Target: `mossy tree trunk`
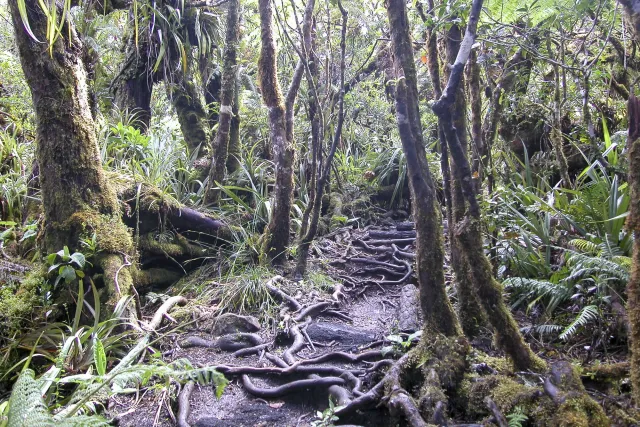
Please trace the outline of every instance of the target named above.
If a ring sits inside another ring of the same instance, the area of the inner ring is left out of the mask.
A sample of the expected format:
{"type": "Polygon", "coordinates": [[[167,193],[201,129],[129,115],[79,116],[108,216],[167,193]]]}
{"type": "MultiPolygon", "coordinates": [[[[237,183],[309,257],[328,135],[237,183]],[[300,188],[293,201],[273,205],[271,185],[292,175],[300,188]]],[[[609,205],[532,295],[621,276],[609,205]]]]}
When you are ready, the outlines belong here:
{"type": "MultiPolygon", "coordinates": [[[[49,253],[56,252],[66,245],[72,250],[79,249],[79,238],[96,233],[98,246],[102,253],[97,263],[105,270],[105,279],[109,295],[118,290],[126,294],[131,283],[131,275],[125,268],[120,273],[120,283],[115,278],[113,266],[120,269],[124,262],[122,255],[133,253],[133,244],[129,231],[120,219],[121,212],[116,194],[107,181],[101,165],[95,126],[89,106],[86,71],[81,56],[84,48],[72,24],[66,23],[60,34],[65,35],[54,42],[52,56],[43,44],[33,40],[26,31],[20,16],[17,0],[10,0],[9,5],[13,20],[18,48],[24,74],[31,91],[36,117],[36,152],[39,165],[41,193],[45,219],[44,226],[44,252],[49,253]]],[[[40,40],[46,40],[47,20],[36,0],[26,0],[27,20],[35,36],[40,40]]]]}
{"type": "Polygon", "coordinates": [[[634,234],[633,255],[633,264],[631,276],[627,286],[627,311],[630,329],[631,371],[631,377],[634,396],[636,403],[640,402],[640,99],[630,95],[628,103],[628,111],[629,129],[628,140],[629,164],[629,183],[631,191],[631,198],[630,211],[626,226],[634,234]]]}
{"type": "Polygon", "coordinates": [[[273,5],[271,0],[259,0],[259,9],[261,29],[261,49],[258,67],[260,87],[263,100],[268,109],[269,134],[274,153],[276,179],[272,199],[272,216],[265,230],[262,254],[275,265],[284,261],[285,250],[289,242],[291,201],[293,192],[293,165],[295,152],[292,141],[287,138],[287,131],[284,99],[277,76],[276,48],[273,31],[273,5]]]}
{"type": "MultiPolygon", "coordinates": [[[[628,111],[629,129],[627,145],[629,156],[629,182],[631,198],[629,215],[626,225],[629,231],[633,232],[634,238],[633,252],[632,256],[633,262],[631,276],[627,286],[627,313],[629,321],[630,333],[631,367],[631,379],[636,406],[640,404],[640,99],[634,96],[630,96],[628,102],[628,111]]],[[[626,14],[634,29],[634,37],[636,41],[640,41],[640,0],[618,0],[624,7],[626,14]]]]}
{"type": "Polygon", "coordinates": [[[466,153],[461,144],[454,126],[452,112],[465,67],[474,41],[478,18],[482,5],[482,0],[476,0],[473,4],[466,32],[455,61],[452,65],[450,77],[442,97],[432,106],[444,131],[446,140],[455,165],[453,169],[456,179],[460,184],[465,201],[468,205],[466,215],[463,220],[456,224],[456,235],[462,243],[461,247],[468,262],[470,276],[481,305],[495,329],[499,345],[510,357],[517,368],[524,370],[530,369],[539,371],[547,366],[531,350],[525,343],[517,325],[503,299],[502,288],[493,276],[491,264],[484,252],[477,188],[473,183],[470,165],[466,153]]]}
{"type": "Polygon", "coordinates": [[[231,0],[228,5],[225,42],[224,59],[222,74],[222,87],[221,91],[218,127],[213,144],[213,154],[211,166],[209,173],[209,182],[204,202],[217,204],[220,197],[220,190],[215,188],[218,183],[223,183],[229,150],[231,128],[233,117],[234,94],[237,93],[237,72],[236,68],[237,62],[237,49],[239,41],[239,0],[231,0]]]}
{"type": "MultiPolygon", "coordinates": [[[[125,50],[125,60],[119,72],[111,83],[111,90],[115,105],[123,111],[135,117],[132,125],[144,132],[149,128],[151,117],[151,99],[154,82],[153,67],[157,57],[157,47],[150,32],[148,17],[139,11],[145,9],[138,4],[138,34],[131,28],[135,24],[131,23],[127,29],[127,34],[125,50]]],[[[130,20],[135,19],[133,9],[129,12],[130,20]]]]}
{"type": "Polygon", "coordinates": [[[435,185],[427,162],[418,102],[417,76],[405,2],[401,0],[389,0],[386,4],[390,27],[392,44],[398,71],[404,77],[397,80],[395,101],[397,122],[401,141],[407,162],[407,173],[412,201],[412,209],[417,233],[416,246],[416,267],[420,292],[420,302],[425,321],[425,330],[429,331],[428,337],[438,332],[448,336],[460,336],[461,332],[457,317],[446,294],[443,266],[444,262],[441,216],[436,198],[435,185]]]}
{"type": "Polygon", "coordinates": [[[165,82],[167,89],[167,95],[174,107],[177,115],[183,137],[190,153],[192,153],[199,149],[201,153],[209,142],[209,123],[206,109],[200,98],[201,95],[194,81],[194,77],[189,63],[185,74],[177,52],[176,50],[172,55],[170,74],[165,77],[165,82]]]}
{"type": "MultiPolygon", "coordinates": [[[[449,237],[451,257],[451,265],[455,275],[456,287],[458,302],[458,315],[465,335],[470,338],[474,338],[479,333],[479,329],[486,324],[486,317],[477,300],[470,277],[468,262],[464,255],[464,251],[461,243],[455,234],[456,225],[464,219],[466,208],[461,183],[457,178],[451,182],[451,214],[449,218],[449,237]]],[[[464,77],[457,90],[452,111],[452,123],[456,130],[456,135],[459,140],[463,151],[468,153],[467,119],[466,115],[467,109],[467,102],[464,89],[464,77]]],[[[449,63],[453,63],[458,53],[462,39],[462,33],[459,25],[453,24],[447,32],[446,43],[446,58],[449,63]]],[[[450,166],[449,176],[457,176],[457,165],[454,161],[450,166]]]]}

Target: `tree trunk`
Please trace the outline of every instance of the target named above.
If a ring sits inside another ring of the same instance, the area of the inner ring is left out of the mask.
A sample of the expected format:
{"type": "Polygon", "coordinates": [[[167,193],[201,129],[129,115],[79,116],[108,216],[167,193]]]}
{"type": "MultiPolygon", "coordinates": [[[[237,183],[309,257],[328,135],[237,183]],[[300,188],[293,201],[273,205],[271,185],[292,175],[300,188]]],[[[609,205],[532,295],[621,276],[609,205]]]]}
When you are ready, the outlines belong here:
{"type": "Polygon", "coordinates": [[[407,162],[407,174],[412,201],[412,208],[417,235],[416,244],[416,267],[420,292],[420,302],[425,321],[425,329],[430,337],[439,332],[448,336],[460,335],[461,331],[456,315],[446,294],[443,269],[444,257],[441,216],[436,199],[435,186],[426,158],[418,101],[417,78],[405,4],[404,0],[389,0],[386,5],[389,19],[392,43],[398,70],[405,77],[397,80],[395,101],[397,122],[401,141],[407,162]]]}
{"type": "MultiPolygon", "coordinates": [[[[340,85],[338,97],[338,113],[336,126],[331,147],[323,165],[318,172],[319,176],[314,180],[315,188],[313,192],[313,201],[310,205],[309,229],[305,227],[305,218],[303,218],[303,226],[301,230],[301,239],[298,248],[298,258],[296,268],[296,276],[302,278],[305,274],[309,248],[317,232],[321,212],[322,198],[330,176],[332,164],[338,144],[341,140],[345,114],[344,109],[346,54],[347,10],[343,7],[342,2],[338,0],[338,4],[342,17],[341,37],[340,46],[341,51],[340,64],[340,85]]],[[[313,81],[313,77],[310,72],[308,78],[313,87],[314,99],[312,126],[319,126],[319,122],[314,124],[320,108],[317,95],[313,81]]],[[[314,142],[314,163],[319,162],[322,148],[320,140],[314,142]]],[[[312,133],[318,139],[320,131],[312,129],[312,133]]],[[[311,16],[309,16],[308,24],[310,33],[311,16]]]]}
{"type": "MultiPolygon", "coordinates": [[[[111,91],[113,95],[115,104],[119,109],[135,118],[130,124],[144,132],[149,128],[151,117],[151,109],[150,105],[154,80],[152,67],[156,60],[156,47],[152,40],[150,32],[148,19],[140,11],[147,3],[141,3],[138,7],[138,25],[139,31],[137,35],[130,28],[125,47],[125,60],[120,71],[111,83],[111,91]]],[[[130,11],[130,19],[135,19],[130,11]]]]}
{"type": "Polygon", "coordinates": [[[629,182],[631,193],[630,211],[626,226],[634,235],[633,256],[633,264],[631,276],[627,286],[627,313],[629,320],[630,331],[631,369],[631,377],[635,401],[640,403],[640,99],[630,95],[628,103],[629,132],[627,146],[629,154],[629,182]]]}
{"type": "MultiPolygon", "coordinates": [[[[451,256],[451,264],[455,274],[456,288],[458,300],[458,316],[466,336],[473,339],[479,332],[480,327],[485,326],[486,318],[478,302],[470,279],[468,266],[461,243],[455,234],[456,225],[464,219],[466,208],[461,183],[458,179],[454,179],[451,184],[451,195],[452,199],[451,206],[452,212],[450,216],[449,231],[449,236],[451,256]]],[[[467,154],[468,150],[467,121],[466,115],[467,106],[463,80],[457,90],[452,111],[452,123],[456,130],[457,137],[460,142],[462,150],[467,154]]],[[[460,26],[453,24],[448,31],[446,39],[446,56],[449,63],[453,63],[459,51],[462,38],[460,26]]],[[[455,161],[449,165],[454,177],[457,176],[457,165],[455,161]]]]}
{"type": "Polygon", "coordinates": [[[259,8],[261,28],[261,51],[258,65],[259,79],[263,100],[269,111],[268,118],[270,139],[274,150],[275,170],[276,178],[275,187],[273,192],[271,218],[265,230],[262,255],[275,264],[281,263],[284,259],[285,251],[289,241],[291,198],[293,191],[293,174],[294,148],[292,142],[287,139],[287,130],[284,100],[277,76],[276,51],[273,29],[273,13],[271,0],[259,0],[259,8]]]}
{"type": "Polygon", "coordinates": [[[209,177],[208,189],[205,195],[205,203],[217,204],[220,197],[220,190],[215,188],[218,184],[222,183],[224,179],[230,141],[230,134],[233,115],[234,94],[237,92],[236,87],[237,72],[236,67],[236,53],[239,40],[239,0],[231,0],[228,7],[227,18],[227,27],[225,41],[224,61],[222,73],[222,87],[221,91],[218,127],[213,145],[213,154],[209,177]]]}
{"type": "MultiPolygon", "coordinates": [[[[66,245],[72,250],[79,249],[79,238],[95,233],[101,254],[98,264],[104,269],[109,295],[118,289],[124,294],[132,284],[131,277],[126,268],[121,272],[119,285],[109,266],[116,264],[123,265],[121,254],[133,253],[133,243],[129,231],[120,219],[120,207],[115,192],[105,178],[100,160],[95,127],[89,106],[86,70],[81,58],[82,45],[72,24],[66,23],[61,31],[62,36],[54,43],[52,55],[28,35],[21,19],[17,0],[11,0],[9,4],[13,20],[18,48],[23,70],[32,94],[37,126],[36,143],[36,153],[39,165],[41,193],[45,219],[44,226],[44,249],[46,253],[56,252],[66,245]]],[[[29,0],[26,2],[27,18],[31,29],[38,40],[47,40],[47,20],[37,1],[29,0]]]]}
{"type": "Polygon", "coordinates": [[[470,166],[465,152],[462,147],[452,120],[452,110],[465,67],[474,41],[478,18],[482,5],[482,0],[476,0],[473,4],[466,33],[455,61],[451,67],[450,78],[442,96],[432,107],[438,117],[445,134],[446,140],[455,163],[455,179],[460,182],[462,193],[468,204],[468,210],[465,219],[456,225],[456,235],[460,240],[470,271],[470,276],[480,302],[495,330],[499,345],[510,357],[515,366],[519,369],[543,370],[546,366],[543,361],[536,356],[525,343],[517,325],[503,299],[502,288],[493,276],[490,262],[484,252],[480,223],[480,210],[477,198],[477,192],[472,179],[470,166]]]}
{"type": "Polygon", "coordinates": [[[241,121],[239,111],[240,113],[240,86],[238,83],[238,75],[236,74],[235,86],[232,107],[232,115],[229,140],[227,161],[226,163],[227,173],[231,174],[239,168],[240,164],[241,147],[240,144],[240,123],[241,121]]]}
{"type": "Polygon", "coordinates": [[[190,153],[200,149],[200,154],[208,144],[209,138],[209,125],[206,110],[200,99],[200,94],[194,82],[193,73],[188,70],[184,73],[181,65],[177,59],[179,56],[177,52],[173,52],[172,57],[171,75],[166,77],[165,81],[168,97],[171,101],[176,111],[182,134],[190,153]]]}

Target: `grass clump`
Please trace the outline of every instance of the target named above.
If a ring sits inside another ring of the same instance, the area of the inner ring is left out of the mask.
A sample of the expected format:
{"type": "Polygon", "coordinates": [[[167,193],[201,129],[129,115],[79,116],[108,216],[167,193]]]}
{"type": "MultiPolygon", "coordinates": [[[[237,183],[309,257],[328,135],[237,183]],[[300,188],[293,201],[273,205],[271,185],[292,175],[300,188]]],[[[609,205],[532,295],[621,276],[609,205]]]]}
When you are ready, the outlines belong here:
{"type": "Polygon", "coordinates": [[[231,312],[240,313],[259,312],[263,314],[274,311],[277,303],[270,294],[266,285],[267,281],[274,276],[273,272],[266,268],[259,266],[251,266],[238,272],[231,272],[225,281],[214,288],[210,291],[210,298],[217,301],[219,312],[231,312]]]}

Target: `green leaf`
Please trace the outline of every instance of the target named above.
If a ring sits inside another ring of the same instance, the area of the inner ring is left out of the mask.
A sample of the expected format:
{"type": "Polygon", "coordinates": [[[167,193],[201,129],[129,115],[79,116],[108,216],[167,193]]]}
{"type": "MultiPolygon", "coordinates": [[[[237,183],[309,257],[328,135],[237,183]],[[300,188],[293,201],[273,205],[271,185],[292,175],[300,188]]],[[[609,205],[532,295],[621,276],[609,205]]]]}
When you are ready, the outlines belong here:
{"type": "Polygon", "coordinates": [[[86,259],[85,255],[79,252],[74,252],[70,257],[72,262],[79,266],[82,270],[83,269],[86,263],[86,259]]]}
{"type": "Polygon", "coordinates": [[[69,283],[75,280],[76,276],[75,269],[72,267],[68,265],[64,265],[60,267],[58,274],[59,277],[65,280],[66,283],[69,283]]]}
{"type": "Polygon", "coordinates": [[[100,376],[104,376],[106,373],[106,355],[105,351],[104,346],[101,340],[96,336],[94,339],[94,359],[97,371],[100,376]]]}
{"type": "Polygon", "coordinates": [[[41,41],[35,36],[30,27],[27,14],[25,0],[17,0],[17,4],[19,11],[20,16],[25,29],[29,35],[32,39],[39,43],[41,43],[41,41]]]}
{"type": "Polygon", "coordinates": [[[49,254],[46,259],[48,265],[53,265],[56,259],[57,255],[56,253],[51,253],[53,254],[49,254]]]}
{"type": "Polygon", "coordinates": [[[399,343],[399,344],[404,342],[403,338],[399,335],[390,335],[386,337],[386,339],[392,342],[399,343]]]}

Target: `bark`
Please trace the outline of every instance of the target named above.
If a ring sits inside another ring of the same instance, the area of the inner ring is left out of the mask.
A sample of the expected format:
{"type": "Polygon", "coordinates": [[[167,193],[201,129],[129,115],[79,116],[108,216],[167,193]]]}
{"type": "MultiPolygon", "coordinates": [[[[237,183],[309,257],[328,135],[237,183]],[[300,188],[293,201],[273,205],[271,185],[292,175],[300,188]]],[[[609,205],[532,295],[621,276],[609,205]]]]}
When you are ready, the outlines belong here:
{"type": "Polygon", "coordinates": [[[470,271],[470,276],[479,300],[491,323],[495,329],[499,345],[510,357],[517,368],[523,370],[542,370],[546,366],[528,347],[519,331],[518,327],[503,299],[501,286],[493,277],[491,265],[484,251],[480,222],[480,214],[476,188],[472,183],[471,169],[466,154],[462,147],[452,120],[452,110],[461,80],[464,68],[469,56],[474,41],[477,24],[482,5],[482,0],[475,0],[472,5],[466,32],[455,61],[452,66],[450,78],[441,98],[432,107],[438,117],[445,134],[446,140],[456,166],[454,170],[457,179],[461,184],[462,192],[468,206],[468,210],[464,219],[456,225],[456,235],[460,240],[470,271]]]}
{"type": "Polygon", "coordinates": [[[412,201],[412,207],[417,235],[416,244],[416,268],[420,292],[420,301],[425,320],[425,330],[429,331],[429,337],[434,332],[440,332],[448,336],[460,335],[461,331],[456,315],[446,294],[443,269],[444,253],[442,238],[441,217],[436,198],[435,185],[426,158],[418,102],[417,79],[405,2],[401,0],[389,0],[386,5],[390,26],[392,43],[398,69],[405,76],[398,79],[396,87],[396,117],[400,136],[407,163],[409,184],[412,201]]]}
{"type": "Polygon", "coordinates": [[[209,182],[204,202],[217,204],[220,197],[220,190],[215,188],[218,184],[223,182],[229,150],[231,127],[233,116],[234,95],[237,91],[236,87],[237,73],[236,67],[237,63],[237,49],[239,41],[239,0],[230,0],[227,15],[227,27],[225,41],[224,61],[222,75],[221,105],[220,106],[218,127],[213,145],[213,156],[209,176],[209,182]]]}
{"type": "Polygon", "coordinates": [[[263,100],[269,111],[268,115],[269,133],[274,152],[276,182],[272,199],[272,216],[265,230],[262,255],[275,264],[281,263],[284,259],[285,251],[289,241],[291,198],[293,191],[293,164],[295,152],[292,141],[287,139],[287,132],[284,99],[277,76],[276,49],[273,31],[273,13],[271,0],[259,0],[259,7],[262,43],[258,67],[259,79],[263,100]]]}
{"type": "MultiPolygon", "coordinates": [[[[155,44],[150,33],[148,18],[144,17],[138,10],[138,25],[139,31],[137,35],[130,28],[125,47],[125,60],[119,72],[110,85],[115,105],[121,110],[136,117],[131,124],[142,131],[146,131],[150,125],[151,115],[151,108],[150,104],[154,81],[153,68],[157,55],[155,44]]],[[[131,19],[135,19],[133,12],[129,12],[131,19]]],[[[146,3],[141,3],[138,8],[145,7],[146,3]]]]}
{"type": "MultiPolygon", "coordinates": [[[[134,252],[132,240],[129,232],[120,219],[120,208],[115,192],[106,180],[101,164],[94,123],[89,106],[86,69],[81,58],[83,47],[73,25],[67,21],[60,33],[64,35],[54,43],[52,55],[27,34],[20,16],[17,0],[11,0],[9,4],[12,16],[19,53],[25,77],[31,90],[36,119],[36,153],[39,165],[41,193],[45,219],[44,230],[44,250],[48,253],[56,252],[66,245],[72,250],[79,248],[79,238],[95,232],[104,258],[109,258],[107,263],[98,262],[105,272],[105,283],[111,283],[114,279],[112,266],[118,263],[121,268],[124,262],[120,255],[134,252]]],[[[36,0],[28,0],[26,4],[27,18],[34,35],[40,40],[46,40],[47,20],[36,0]]],[[[128,270],[120,271],[121,292],[126,293],[132,281],[128,270]]],[[[106,292],[111,295],[116,290],[111,287],[106,292]]]]}
{"type": "Polygon", "coordinates": [[[631,193],[630,211],[626,226],[634,235],[633,253],[632,257],[633,261],[631,276],[627,286],[627,313],[629,321],[630,331],[631,369],[631,379],[635,401],[640,403],[640,99],[631,95],[628,102],[628,110],[629,130],[627,146],[629,154],[629,182],[631,193]]]}

